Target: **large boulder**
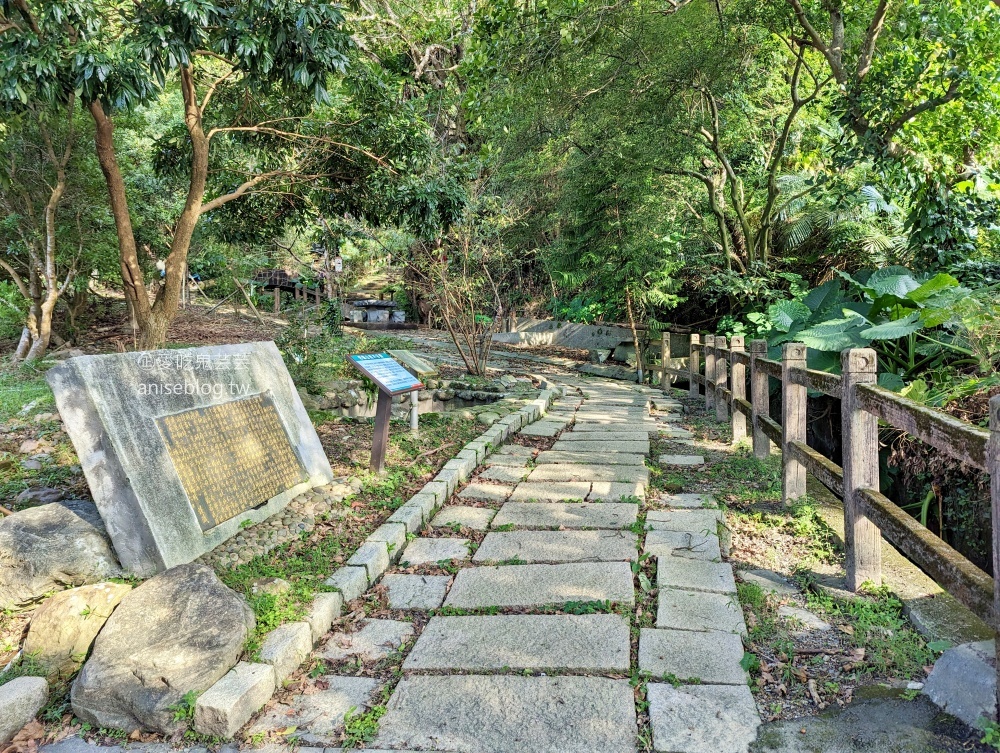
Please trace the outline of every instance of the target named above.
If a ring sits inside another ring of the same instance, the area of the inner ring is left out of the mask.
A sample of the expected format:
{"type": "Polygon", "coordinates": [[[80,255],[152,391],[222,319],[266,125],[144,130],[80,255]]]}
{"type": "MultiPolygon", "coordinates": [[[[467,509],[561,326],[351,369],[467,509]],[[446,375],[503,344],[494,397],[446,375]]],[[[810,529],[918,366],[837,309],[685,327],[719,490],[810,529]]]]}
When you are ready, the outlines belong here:
{"type": "Polygon", "coordinates": [[[121,600],[132,588],[126,584],[101,583],[76,588],[58,593],[46,600],[33,614],[23,649],[25,654],[30,656],[45,669],[50,678],[57,679],[70,677],[84,661],[96,637],[121,600]]]}
{"type": "Polygon", "coordinates": [[[34,719],[47,700],[48,690],[46,679],[37,677],[18,677],[0,686],[0,750],[14,738],[17,732],[34,719]]]}
{"type": "Polygon", "coordinates": [[[175,710],[189,692],[203,693],[235,665],[256,622],[252,610],[240,596],[224,585],[210,568],[195,563],[174,567],[148,580],[123,598],[95,641],[91,655],[71,687],[72,708],[77,717],[98,727],[148,731],[172,734],[184,728],[188,722],[175,720],[175,710]]]}
{"type": "Polygon", "coordinates": [[[120,571],[101,518],[93,503],[81,500],[65,500],[28,509],[0,519],[0,609],[17,609],[29,606],[50,592],[100,581],[118,575],[120,571]]]}

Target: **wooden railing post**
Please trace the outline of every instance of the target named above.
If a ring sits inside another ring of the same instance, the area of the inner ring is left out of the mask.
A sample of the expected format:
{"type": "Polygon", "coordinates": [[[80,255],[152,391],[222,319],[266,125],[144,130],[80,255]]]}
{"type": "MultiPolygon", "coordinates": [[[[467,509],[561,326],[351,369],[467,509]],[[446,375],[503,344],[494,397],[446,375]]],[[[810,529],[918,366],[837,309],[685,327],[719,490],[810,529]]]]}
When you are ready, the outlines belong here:
{"type": "Polygon", "coordinates": [[[671,383],[666,370],[669,368],[670,357],[671,339],[670,332],[662,332],[661,345],[660,383],[662,392],[668,392],[671,383]]]}
{"type": "Polygon", "coordinates": [[[714,335],[706,335],[704,351],[705,357],[705,402],[706,412],[714,408],[715,400],[715,348],[714,343],[715,339],[714,335]]]}
{"type": "Polygon", "coordinates": [[[716,357],[715,361],[716,371],[715,375],[716,393],[716,419],[720,422],[725,422],[729,420],[729,408],[723,392],[727,387],[727,368],[728,362],[726,357],[721,350],[727,346],[727,338],[724,336],[716,336],[715,341],[716,357]]]}
{"type": "Polygon", "coordinates": [[[877,526],[864,514],[864,503],[859,493],[861,489],[879,490],[878,419],[860,407],[856,387],[861,384],[873,384],[877,382],[877,356],[873,349],[848,349],[841,353],[842,375],[842,417],[843,493],[845,524],[846,584],[848,589],[856,592],[866,580],[881,586],[881,534],[877,526]]]}
{"type": "Polygon", "coordinates": [[[753,407],[753,438],[754,454],[757,459],[764,460],[770,456],[771,443],[769,438],[760,427],[759,418],[769,418],[770,405],[769,376],[757,363],[758,359],[767,358],[768,346],[766,340],[759,339],[750,341],[751,363],[751,400],[753,407]]]}
{"type": "Polygon", "coordinates": [[[807,388],[803,385],[793,383],[791,376],[792,369],[806,369],[806,345],[799,343],[784,343],[782,351],[782,463],[783,467],[782,500],[785,505],[806,495],[806,468],[802,463],[795,459],[789,449],[790,442],[795,441],[806,443],[807,388]]]}
{"type": "MultiPolygon", "coordinates": [[[[1000,577],[995,577],[1000,571],[1000,395],[990,398],[989,425],[991,435],[987,456],[987,463],[991,481],[992,537],[994,584],[994,629],[1000,624],[1000,577]]],[[[997,662],[997,714],[1000,719],[1000,661],[997,662]]],[[[998,660],[1000,660],[1000,640],[997,640],[995,649],[998,660]]]]}
{"type": "Polygon", "coordinates": [[[690,336],[689,361],[689,396],[697,398],[700,394],[700,388],[696,378],[700,373],[700,362],[701,358],[700,335],[693,333],[690,336]]]}
{"type": "Polygon", "coordinates": [[[731,362],[730,373],[731,389],[733,400],[731,415],[732,419],[732,438],[734,444],[743,440],[746,436],[746,417],[742,411],[738,409],[736,399],[746,399],[746,365],[741,361],[737,361],[736,353],[745,353],[744,336],[733,336],[730,341],[730,358],[731,362]]]}

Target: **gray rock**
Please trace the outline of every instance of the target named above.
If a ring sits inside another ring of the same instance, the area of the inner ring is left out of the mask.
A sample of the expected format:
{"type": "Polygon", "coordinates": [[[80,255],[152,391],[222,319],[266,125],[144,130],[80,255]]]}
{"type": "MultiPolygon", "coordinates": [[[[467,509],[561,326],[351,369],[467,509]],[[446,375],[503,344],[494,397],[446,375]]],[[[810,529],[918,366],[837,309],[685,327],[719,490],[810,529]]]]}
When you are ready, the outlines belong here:
{"type": "Polygon", "coordinates": [[[524,615],[436,617],[431,619],[404,663],[403,670],[450,670],[485,671],[506,668],[548,671],[613,672],[629,672],[629,626],[620,615],[595,614],[591,615],[524,615]]]}
{"type": "Polygon", "coordinates": [[[225,586],[207,566],[191,564],[172,568],[143,583],[124,598],[97,637],[91,656],[72,685],[71,697],[74,714],[95,726],[128,730],[142,729],[172,734],[186,725],[175,720],[172,709],[188,692],[205,692],[235,665],[256,622],[252,611],[240,596],[225,586]]]}
{"type": "Polygon", "coordinates": [[[503,506],[494,519],[492,525],[493,529],[508,525],[525,528],[587,528],[620,529],[629,527],[637,520],[638,506],[630,503],[531,503],[509,502],[503,506]]]}
{"type": "Polygon", "coordinates": [[[344,677],[329,675],[321,678],[323,689],[307,694],[299,694],[292,697],[289,702],[275,705],[253,723],[248,731],[248,736],[294,727],[299,738],[307,744],[340,743],[339,736],[343,729],[345,715],[353,709],[355,714],[360,714],[367,710],[371,697],[378,686],[378,680],[359,677],[344,677]]]}
{"type": "Polygon", "coordinates": [[[275,683],[280,686],[283,681],[297,669],[312,651],[312,631],[308,622],[294,622],[281,625],[267,635],[260,649],[261,662],[273,666],[275,683]]]}
{"type": "Polygon", "coordinates": [[[271,697],[276,685],[273,666],[266,664],[255,664],[241,662],[197,699],[193,726],[199,734],[231,739],[271,697]]]}
{"type": "Polygon", "coordinates": [[[490,523],[496,514],[496,510],[490,508],[461,506],[447,506],[440,510],[431,523],[434,526],[440,527],[456,525],[474,530],[487,530],[490,523]]]}
{"type": "Polygon", "coordinates": [[[38,600],[44,594],[70,586],[78,586],[96,582],[118,575],[120,571],[96,507],[91,503],[78,500],[67,500],[22,511],[0,519],[0,608],[9,609],[23,608],[38,600]]]}
{"type": "Polygon", "coordinates": [[[633,692],[627,681],[595,677],[527,677],[487,676],[412,677],[401,680],[389,702],[373,745],[385,748],[408,750],[444,750],[457,753],[634,753],[637,730],[633,692]]]}
{"type": "Polygon", "coordinates": [[[277,595],[285,593],[291,589],[291,584],[283,579],[274,577],[256,578],[251,584],[251,591],[254,595],[263,594],[277,595]]]}
{"type": "Polygon", "coordinates": [[[691,591],[669,588],[661,588],[658,594],[658,603],[656,627],[698,631],[721,631],[747,635],[742,611],[734,595],[691,591]]]}
{"type": "Polygon", "coordinates": [[[651,683],[647,685],[650,721],[653,732],[653,750],[657,753],[746,753],[749,745],[754,742],[760,722],[755,703],[749,687],[724,685],[689,685],[676,688],[669,684],[651,683]]]}
{"type": "Polygon", "coordinates": [[[80,587],[58,593],[46,600],[33,614],[23,649],[24,653],[33,657],[52,678],[69,678],[82,664],[99,632],[120,602],[131,589],[128,585],[112,583],[102,583],[80,587]]]}
{"type": "Polygon", "coordinates": [[[783,605],[778,608],[779,616],[792,622],[795,628],[791,631],[793,635],[803,635],[813,632],[825,632],[831,630],[832,626],[807,610],[798,607],[787,605],[783,605]]]}
{"type": "Polygon", "coordinates": [[[401,562],[410,565],[414,565],[444,561],[470,559],[469,539],[437,538],[418,538],[410,541],[402,555],[401,562]]]}
{"type": "Polygon", "coordinates": [[[997,720],[996,698],[997,676],[994,641],[981,641],[956,646],[945,651],[937,661],[922,691],[944,711],[960,719],[970,726],[982,726],[982,719],[997,720]]]}
{"type": "Polygon", "coordinates": [[[25,490],[18,494],[14,501],[16,507],[20,508],[37,506],[57,502],[65,498],[66,494],[63,490],[48,488],[36,488],[38,487],[25,490]]]}
{"type": "Polygon", "coordinates": [[[368,661],[384,659],[396,651],[414,635],[414,629],[412,623],[392,620],[368,619],[358,631],[351,633],[344,632],[334,633],[328,640],[319,655],[332,661],[339,661],[355,657],[368,661]]]}
{"type": "Polygon", "coordinates": [[[631,566],[624,562],[544,565],[522,565],[460,569],[444,605],[460,608],[503,607],[520,607],[564,604],[568,602],[606,601],[632,605],[634,601],[631,566]]]}
{"type": "Polygon", "coordinates": [[[741,581],[758,585],[762,590],[782,595],[794,595],[799,593],[799,589],[778,574],[768,570],[757,569],[739,571],[739,576],[741,581]]]}
{"type": "Polygon", "coordinates": [[[389,608],[407,610],[413,609],[424,610],[436,609],[442,605],[452,576],[405,575],[399,574],[389,574],[384,577],[383,584],[388,588],[389,608]]]}
{"type": "Polygon", "coordinates": [[[45,678],[33,677],[18,677],[0,686],[0,745],[6,745],[23,727],[34,719],[48,699],[48,686],[45,678]]]}
{"type": "Polygon", "coordinates": [[[657,558],[657,576],[659,588],[670,587],[719,593],[737,593],[731,566],[727,564],[671,556],[657,558]]]}
{"type": "Polygon", "coordinates": [[[738,634],[721,632],[699,632],[683,630],[644,628],[640,631],[639,652],[639,665],[641,670],[651,672],[655,678],[670,674],[683,682],[689,679],[705,684],[734,685],[747,685],[747,674],[740,664],[744,654],[742,639],[738,634]]]}
{"type": "Polygon", "coordinates": [[[487,535],[473,557],[474,562],[500,562],[515,559],[528,563],[554,563],[610,561],[633,561],[637,559],[637,536],[632,532],[600,530],[589,531],[528,531],[492,532],[487,535]]]}

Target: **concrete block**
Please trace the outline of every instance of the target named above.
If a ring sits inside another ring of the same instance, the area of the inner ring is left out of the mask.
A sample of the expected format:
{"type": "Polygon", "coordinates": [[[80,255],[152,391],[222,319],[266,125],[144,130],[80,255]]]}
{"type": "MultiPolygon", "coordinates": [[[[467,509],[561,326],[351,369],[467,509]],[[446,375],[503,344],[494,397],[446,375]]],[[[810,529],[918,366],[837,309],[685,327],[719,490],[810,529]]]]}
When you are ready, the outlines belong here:
{"type": "Polygon", "coordinates": [[[260,650],[260,658],[262,662],[271,665],[274,669],[275,683],[279,685],[302,664],[311,652],[313,647],[311,626],[306,622],[297,622],[283,624],[267,635],[260,650]]]}
{"type": "Polygon", "coordinates": [[[342,595],[345,602],[349,602],[360,597],[369,587],[367,572],[364,567],[342,567],[325,581],[326,585],[337,589],[342,595]]]}
{"type": "Polygon", "coordinates": [[[373,583],[388,569],[391,564],[387,545],[385,541],[377,541],[369,540],[360,546],[353,556],[346,562],[350,566],[365,568],[369,583],[373,583]]]}
{"type": "Polygon", "coordinates": [[[312,606],[307,614],[306,619],[310,626],[312,641],[314,645],[325,633],[329,631],[334,621],[339,618],[342,612],[344,601],[343,594],[336,592],[324,592],[316,595],[313,600],[312,606]]]}
{"type": "Polygon", "coordinates": [[[260,664],[241,662],[197,699],[194,717],[194,729],[200,734],[228,739],[232,738],[267,702],[274,692],[276,684],[274,667],[269,664],[260,664]]]}

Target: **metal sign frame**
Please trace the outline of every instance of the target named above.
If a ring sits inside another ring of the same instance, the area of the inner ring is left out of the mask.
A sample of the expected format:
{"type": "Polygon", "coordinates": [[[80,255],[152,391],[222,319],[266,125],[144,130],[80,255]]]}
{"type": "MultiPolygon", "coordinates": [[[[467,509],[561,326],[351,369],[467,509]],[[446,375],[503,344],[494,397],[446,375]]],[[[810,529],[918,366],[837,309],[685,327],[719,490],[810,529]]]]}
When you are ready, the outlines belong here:
{"type": "Polygon", "coordinates": [[[394,396],[413,392],[424,389],[424,385],[387,353],[379,354],[352,354],[348,356],[349,362],[376,385],[379,392],[375,418],[370,470],[380,475],[384,472],[385,456],[388,443],[389,424],[391,417],[392,400],[394,396]],[[405,387],[393,390],[381,378],[362,364],[388,361],[393,364],[412,381],[405,387]],[[359,361],[357,356],[369,356],[359,361]]]}

